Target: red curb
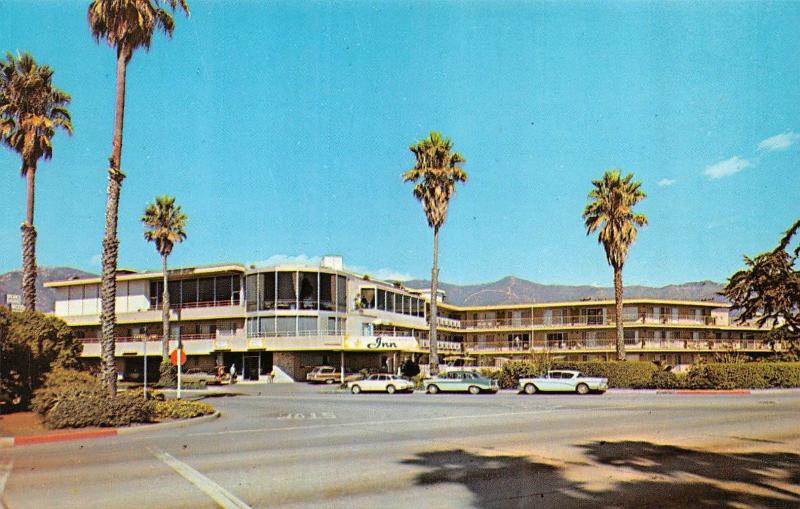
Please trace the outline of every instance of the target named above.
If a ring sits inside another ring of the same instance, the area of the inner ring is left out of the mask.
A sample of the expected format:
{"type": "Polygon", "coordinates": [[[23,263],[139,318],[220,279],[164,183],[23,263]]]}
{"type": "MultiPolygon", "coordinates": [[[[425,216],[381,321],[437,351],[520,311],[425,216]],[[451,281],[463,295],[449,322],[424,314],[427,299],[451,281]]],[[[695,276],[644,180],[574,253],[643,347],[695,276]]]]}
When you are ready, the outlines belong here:
{"type": "Polygon", "coordinates": [[[117,429],[109,429],[107,430],[98,430],[56,434],[40,435],[20,436],[14,437],[14,445],[21,445],[45,443],[72,440],[94,438],[117,435],[117,429]]]}
{"type": "Polygon", "coordinates": [[[675,394],[684,395],[712,395],[716,394],[729,395],[747,395],[751,394],[751,390],[679,390],[674,392],[675,394]]]}

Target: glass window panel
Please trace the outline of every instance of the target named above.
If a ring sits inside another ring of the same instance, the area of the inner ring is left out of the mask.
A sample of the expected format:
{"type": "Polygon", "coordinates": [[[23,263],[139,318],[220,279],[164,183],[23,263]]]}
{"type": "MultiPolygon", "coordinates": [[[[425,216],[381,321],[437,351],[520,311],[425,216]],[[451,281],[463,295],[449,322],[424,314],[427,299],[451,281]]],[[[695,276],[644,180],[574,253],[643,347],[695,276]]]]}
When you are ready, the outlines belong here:
{"type": "Polygon", "coordinates": [[[345,276],[337,276],[337,311],[343,312],[347,310],[347,281],[345,276]]]}
{"type": "Polygon", "coordinates": [[[387,292],[387,301],[386,310],[390,312],[394,312],[395,310],[395,294],[392,292],[387,292]]]}
{"type": "Polygon", "coordinates": [[[259,330],[262,334],[267,335],[275,335],[275,319],[272,317],[261,317],[259,320],[259,330]]]}
{"type": "Polygon", "coordinates": [[[158,281],[150,281],[150,301],[151,307],[155,307],[159,305],[161,301],[161,295],[162,283],[158,281]]]}
{"type": "Polygon", "coordinates": [[[334,310],[334,300],[335,274],[320,273],[320,280],[319,292],[320,296],[320,309],[330,311],[334,310]]]}
{"type": "Polygon", "coordinates": [[[246,311],[255,311],[257,308],[257,279],[258,275],[254,274],[246,276],[246,311]]]}
{"type": "Polygon", "coordinates": [[[261,309],[275,309],[275,272],[268,272],[261,275],[262,280],[261,281],[261,309]]]}
{"type": "Polygon", "coordinates": [[[386,308],[386,291],[378,288],[377,293],[377,309],[381,310],[385,310],[386,308]]]}
{"type": "Polygon", "coordinates": [[[297,297],[296,286],[296,272],[278,272],[277,299],[277,309],[295,309],[297,297]]]}
{"type": "MultiPolygon", "coordinates": [[[[229,276],[221,276],[216,278],[216,297],[217,301],[224,302],[229,302],[233,299],[232,290],[232,278],[229,276]]],[[[255,290],[252,295],[255,297],[255,290]]]]}
{"type": "Polygon", "coordinates": [[[169,294],[170,304],[172,305],[179,306],[181,301],[181,291],[180,281],[169,281],[167,286],[169,294]]]}
{"type": "Polygon", "coordinates": [[[362,288],[361,291],[361,296],[362,306],[366,309],[375,309],[375,288],[362,288]]]}
{"type": "Polygon", "coordinates": [[[317,280],[318,274],[315,272],[301,272],[299,275],[299,289],[300,309],[311,310],[317,310],[317,305],[318,294],[317,291],[317,280]]]}
{"type": "Polygon", "coordinates": [[[214,278],[203,278],[198,281],[199,289],[199,302],[209,303],[215,300],[214,282],[215,284],[214,278]]]}
{"type": "Polygon", "coordinates": [[[299,318],[299,335],[308,335],[317,333],[318,329],[317,321],[317,317],[307,317],[303,316],[299,318]]]}
{"type": "Polygon", "coordinates": [[[196,303],[197,301],[198,280],[194,279],[188,280],[182,280],[181,300],[182,304],[196,303]]]}
{"type": "Polygon", "coordinates": [[[291,336],[296,335],[296,318],[292,316],[293,317],[277,317],[277,333],[284,336],[288,335],[291,336]]]}
{"type": "Polygon", "coordinates": [[[413,314],[412,312],[411,305],[411,297],[409,296],[403,296],[404,308],[403,312],[408,315],[413,314]]]}

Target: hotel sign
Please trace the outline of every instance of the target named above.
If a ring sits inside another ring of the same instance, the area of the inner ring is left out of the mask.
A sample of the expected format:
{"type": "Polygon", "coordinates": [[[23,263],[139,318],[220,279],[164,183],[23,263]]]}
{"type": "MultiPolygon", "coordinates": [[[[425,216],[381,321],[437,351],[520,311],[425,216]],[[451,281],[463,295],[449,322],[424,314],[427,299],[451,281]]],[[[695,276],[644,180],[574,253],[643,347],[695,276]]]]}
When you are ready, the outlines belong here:
{"type": "Polygon", "coordinates": [[[344,350],[388,351],[396,350],[409,351],[415,351],[420,349],[419,344],[415,338],[410,336],[353,336],[344,338],[344,350]]]}

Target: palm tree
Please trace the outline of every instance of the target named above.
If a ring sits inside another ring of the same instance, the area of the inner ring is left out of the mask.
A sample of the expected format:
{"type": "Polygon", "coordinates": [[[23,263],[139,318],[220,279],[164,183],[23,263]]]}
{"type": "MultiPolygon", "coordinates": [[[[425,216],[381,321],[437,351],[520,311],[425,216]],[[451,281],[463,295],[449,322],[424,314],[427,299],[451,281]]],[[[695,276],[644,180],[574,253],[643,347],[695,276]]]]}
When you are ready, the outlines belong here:
{"type": "Polygon", "coordinates": [[[460,153],[452,151],[452,142],[437,132],[431,132],[428,138],[419,141],[408,148],[416,158],[415,166],[402,174],[403,181],[415,183],[413,194],[421,202],[429,225],[433,230],[433,261],[431,283],[430,344],[429,367],[432,374],[438,373],[437,314],[438,261],[438,243],[439,231],[446,219],[449,203],[456,190],[456,182],[467,182],[468,174],[459,166],[466,162],[460,153]]]}
{"type": "Polygon", "coordinates": [[[136,50],[140,48],[149,49],[155,32],[162,31],[170,38],[174,29],[174,19],[170,13],[179,8],[189,15],[189,9],[186,0],[93,0],[88,7],[88,20],[92,35],[98,43],[102,38],[117,51],[116,68],[116,91],[115,114],[112,150],[109,160],[109,171],[104,236],[102,244],[101,321],[102,331],[101,346],[102,380],[112,395],[116,395],[115,340],[114,335],[116,322],[115,311],[117,262],[119,243],[117,236],[118,210],[121,187],[125,176],[120,167],[122,152],[126,75],[127,66],[136,50]]]}
{"type": "Polygon", "coordinates": [[[145,227],[144,237],[147,241],[155,243],[156,248],[162,259],[163,288],[162,293],[162,323],[163,327],[162,344],[162,366],[169,365],[169,338],[170,332],[169,321],[170,299],[169,301],[167,260],[175,243],[181,243],[186,237],[186,228],[187,217],[182,211],[180,206],[175,204],[175,197],[165,196],[156,196],[155,203],[148,204],[141,219],[145,227]]]}
{"type": "Polygon", "coordinates": [[[632,173],[622,177],[619,169],[613,169],[605,172],[602,179],[592,181],[594,187],[588,196],[592,201],[584,208],[583,215],[588,236],[599,229],[598,242],[603,244],[608,262],[614,271],[614,283],[616,312],[616,351],[618,360],[625,360],[624,336],[622,318],[623,311],[622,298],[623,294],[622,271],[630,247],[636,239],[638,228],[648,224],[647,216],[633,212],[633,207],[647,195],[641,190],[641,182],[634,182],[632,173]]]}
{"type": "Polygon", "coordinates": [[[53,70],[48,65],[39,65],[30,54],[24,53],[16,57],[6,52],[6,61],[0,61],[0,140],[21,156],[21,176],[27,180],[27,197],[25,222],[21,225],[23,270],[22,279],[23,305],[28,310],[36,310],[36,280],[37,272],[35,250],[37,233],[34,224],[35,176],[39,159],[49,160],[52,156],[52,139],[57,129],[61,129],[72,135],[73,128],[70,114],[67,108],[71,99],[68,94],[55,87],[52,83],[53,70]]]}

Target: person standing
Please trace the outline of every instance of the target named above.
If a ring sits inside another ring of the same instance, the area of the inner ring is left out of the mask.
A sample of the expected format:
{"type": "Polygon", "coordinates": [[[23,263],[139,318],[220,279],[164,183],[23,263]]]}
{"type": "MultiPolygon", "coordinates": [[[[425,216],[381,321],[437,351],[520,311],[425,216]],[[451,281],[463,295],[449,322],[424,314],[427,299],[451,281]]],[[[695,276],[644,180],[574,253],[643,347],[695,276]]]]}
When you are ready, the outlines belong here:
{"type": "Polygon", "coordinates": [[[230,371],[230,383],[232,384],[236,383],[236,366],[234,362],[231,366],[230,371]]]}

